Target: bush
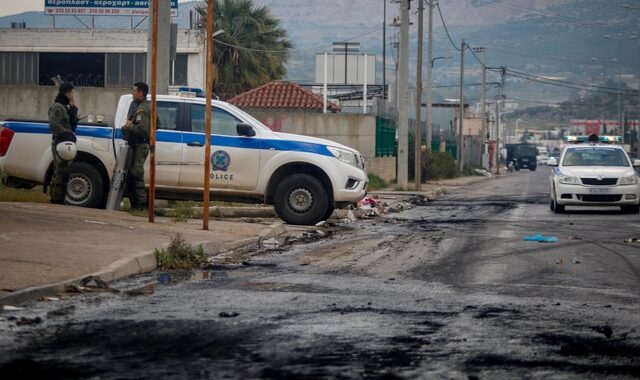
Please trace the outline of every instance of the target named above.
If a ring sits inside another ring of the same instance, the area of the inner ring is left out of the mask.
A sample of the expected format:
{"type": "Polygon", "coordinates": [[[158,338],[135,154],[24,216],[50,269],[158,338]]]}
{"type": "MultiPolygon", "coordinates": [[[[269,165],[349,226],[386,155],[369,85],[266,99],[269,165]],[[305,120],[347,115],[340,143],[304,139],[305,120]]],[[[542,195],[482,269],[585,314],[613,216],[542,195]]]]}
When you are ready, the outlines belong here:
{"type": "Polygon", "coordinates": [[[205,260],[205,254],[201,245],[196,248],[186,242],[181,234],[177,233],[173,238],[168,248],[160,250],[156,249],[154,251],[156,258],[158,267],[163,270],[174,269],[191,269],[196,268],[205,260]]]}
{"type": "Polygon", "coordinates": [[[456,165],[455,161],[452,156],[448,153],[444,152],[434,152],[432,151],[429,156],[428,173],[428,180],[434,180],[454,178],[460,175],[456,165]]]}
{"type": "Polygon", "coordinates": [[[484,175],[476,171],[476,169],[483,169],[483,168],[478,166],[469,164],[465,164],[463,168],[463,170],[462,175],[467,176],[480,176],[484,175]]]}
{"type": "Polygon", "coordinates": [[[383,189],[389,186],[389,184],[383,179],[377,175],[372,173],[368,173],[369,184],[368,187],[369,190],[376,190],[383,189]]]}

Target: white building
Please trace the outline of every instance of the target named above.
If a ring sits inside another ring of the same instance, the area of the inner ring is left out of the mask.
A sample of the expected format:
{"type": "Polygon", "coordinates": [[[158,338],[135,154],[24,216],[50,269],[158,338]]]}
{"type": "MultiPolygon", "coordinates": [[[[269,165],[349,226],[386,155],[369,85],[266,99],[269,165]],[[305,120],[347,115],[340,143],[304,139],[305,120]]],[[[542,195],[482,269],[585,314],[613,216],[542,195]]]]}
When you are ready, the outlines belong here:
{"type": "MultiPolygon", "coordinates": [[[[0,29],[0,119],[12,118],[47,119],[47,109],[55,97],[56,89],[51,78],[60,75],[63,79],[71,81],[76,85],[76,99],[81,115],[104,119],[106,123],[112,123],[118,99],[123,94],[129,93],[132,83],[139,81],[146,81],[148,32],[144,30],[13,29],[0,29]]],[[[199,30],[178,30],[177,55],[170,71],[170,84],[204,88],[204,69],[205,63],[204,36],[199,30]]]]}

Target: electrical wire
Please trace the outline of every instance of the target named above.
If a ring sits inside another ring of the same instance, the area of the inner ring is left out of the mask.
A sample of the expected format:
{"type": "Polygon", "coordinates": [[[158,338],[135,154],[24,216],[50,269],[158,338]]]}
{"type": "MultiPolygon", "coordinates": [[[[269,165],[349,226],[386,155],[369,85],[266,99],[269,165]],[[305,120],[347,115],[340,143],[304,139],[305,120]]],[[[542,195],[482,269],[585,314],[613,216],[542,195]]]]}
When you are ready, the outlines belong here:
{"type": "Polygon", "coordinates": [[[436,6],[438,10],[439,15],[443,26],[445,30],[447,36],[452,45],[456,50],[460,52],[461,50],[462,49],[458,48],[451,37],[450,33],[449,32],[445,21],[442,13],[440,7],[439,2],[436,6]]]}

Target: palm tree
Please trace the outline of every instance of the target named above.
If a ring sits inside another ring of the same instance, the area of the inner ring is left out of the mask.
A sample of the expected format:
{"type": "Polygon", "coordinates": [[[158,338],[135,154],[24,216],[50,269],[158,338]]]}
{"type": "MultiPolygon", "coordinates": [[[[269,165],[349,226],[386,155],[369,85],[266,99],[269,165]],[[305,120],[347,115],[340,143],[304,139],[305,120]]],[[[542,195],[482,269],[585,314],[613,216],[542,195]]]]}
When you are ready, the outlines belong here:
{"type": "MultiPolygon", "coordinates": [[[[252,0],[215,0],[214,30],[224,29],[224,33],[215,37],[213,53],[214,71],[214,93],[222,99],[229,99],[236,95],[274,80],[282,79],[286,73],[285,64],[290,56],[288,50],[294,46],[287,38],[287,31],[281,28],[279,20],[272,17],[268,8],[254,6],[252,0]]],[[[200,29],[206,31],[207,8],[205,0],[195,8],[202,18],[200,29]]]]}

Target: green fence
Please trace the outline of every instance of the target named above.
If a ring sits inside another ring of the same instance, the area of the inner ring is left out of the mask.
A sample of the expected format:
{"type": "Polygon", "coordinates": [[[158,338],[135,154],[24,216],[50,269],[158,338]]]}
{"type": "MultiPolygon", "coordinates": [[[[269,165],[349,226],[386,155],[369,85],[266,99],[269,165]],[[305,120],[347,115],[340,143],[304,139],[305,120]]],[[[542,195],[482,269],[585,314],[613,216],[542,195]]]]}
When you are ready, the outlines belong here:
{"type": "MultiPolygon", "coordinates": [[[[448,153],[455,159],[457,159],[457,142],[451,141],[446,141],[445,150],[448,153]]],[[[440,139],[436,137],[432,141],[431,147],[432,151],[436,152],[440,151],[440,139]]]]}
{"type": "Polygon", "coordinates": [[[376,157],[391,156],[396,156],[396,130],[395,123],[388,119],[380,117],[376,117],[376,147],[375,151],[376,157]]]}

